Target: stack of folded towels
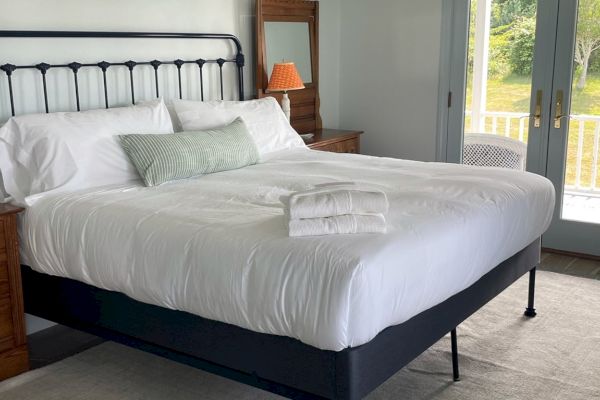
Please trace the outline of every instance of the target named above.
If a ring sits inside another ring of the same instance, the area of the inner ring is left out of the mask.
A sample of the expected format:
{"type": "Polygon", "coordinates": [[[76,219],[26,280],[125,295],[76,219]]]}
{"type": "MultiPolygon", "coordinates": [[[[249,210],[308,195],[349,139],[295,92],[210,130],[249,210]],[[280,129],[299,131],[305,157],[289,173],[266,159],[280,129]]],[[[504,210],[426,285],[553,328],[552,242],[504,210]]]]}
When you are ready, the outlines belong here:
{"type": "Polygon", "coordinates": [[[317,185],[312,189],[294,193],[286,201],[286,213],[289,219],[289,237],[341,234],[376,233],[385,233],[387,229],[385,215],[390,207],[385,193],[377,189],[359,185],[351,182],[336,182],[317,185]]]}

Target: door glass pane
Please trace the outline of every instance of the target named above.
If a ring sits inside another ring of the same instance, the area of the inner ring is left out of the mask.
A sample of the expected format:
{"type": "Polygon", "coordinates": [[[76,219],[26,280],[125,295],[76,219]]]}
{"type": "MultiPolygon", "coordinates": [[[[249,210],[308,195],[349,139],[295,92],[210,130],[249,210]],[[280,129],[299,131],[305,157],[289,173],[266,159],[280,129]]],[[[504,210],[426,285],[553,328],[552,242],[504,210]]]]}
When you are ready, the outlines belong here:
{"type": "Polygon", "coordinates": [[[533,62],[536,27],[537,0],[472,0],[468,59],[467,92],[465,115],[465,145],[463,151],[463,162],[467,164],[489,166],[498,166],[519,169],[525,169],[526,146],[528,135],[533,62]]]}
{"type": "MultiPolygon", "coordinates": [[[[580,0],[579,4],[575,52],[574,57],[574,72],[572,84],[571,105],[569,121],[562,119],[560,123],[569,123],[567,155],[566,161],[562,218],[572,220],[593,223],[600,223],[600,184],[599,161],[600,115],[600,0],[580,0]]],[[[562,105],[566,110],[567,103],[562,105]]]]}

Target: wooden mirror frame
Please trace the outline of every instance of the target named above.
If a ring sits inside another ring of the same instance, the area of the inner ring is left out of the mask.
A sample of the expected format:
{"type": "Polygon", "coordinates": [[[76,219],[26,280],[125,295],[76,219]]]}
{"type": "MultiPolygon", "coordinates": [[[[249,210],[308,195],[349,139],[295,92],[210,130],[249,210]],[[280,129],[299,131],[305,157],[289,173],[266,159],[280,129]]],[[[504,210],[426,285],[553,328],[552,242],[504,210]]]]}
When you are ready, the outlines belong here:
{"type": "Polygon", "coordinates": [[[257,73],[256,82],[258,98],[271,96],[281,101],[282,93],[271,93],[266,90],[268,84],[270,71],[267,71],[267,63],[266,46],[264,26],[265,22],[308,22],[309,28],[312,77],[312,83],[305,83],[306,89],[288,92],[291,104],[291,125],[300,133],[313,133],[318,129],[323,128],[320,115],[319,82],[319,1],[287,0],[256,0],[257,12],[257,73]]]}

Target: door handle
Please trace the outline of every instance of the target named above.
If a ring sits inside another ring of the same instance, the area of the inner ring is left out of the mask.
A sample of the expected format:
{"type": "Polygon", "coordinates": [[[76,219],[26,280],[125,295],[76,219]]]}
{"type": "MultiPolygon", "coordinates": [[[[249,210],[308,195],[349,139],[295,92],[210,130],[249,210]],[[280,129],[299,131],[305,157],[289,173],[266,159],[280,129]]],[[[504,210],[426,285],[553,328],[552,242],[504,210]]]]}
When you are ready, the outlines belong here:
{"type": "Polygon", "coordinates": [[[564,93],[562,90],[558,90],[556,94],[555,114],[554,123],[554,128],[556,129],[560,129],[561,127],[561,122],[562,118],[566,117],[563,112],[564,98],[564,93]]]}
{"type": "Polygon", "coordinates": [[[534,127],[537,128],[541,128],[542,112],[543,90],[538,90],[536,94],[536,101],[534,113],[534,127]]]}

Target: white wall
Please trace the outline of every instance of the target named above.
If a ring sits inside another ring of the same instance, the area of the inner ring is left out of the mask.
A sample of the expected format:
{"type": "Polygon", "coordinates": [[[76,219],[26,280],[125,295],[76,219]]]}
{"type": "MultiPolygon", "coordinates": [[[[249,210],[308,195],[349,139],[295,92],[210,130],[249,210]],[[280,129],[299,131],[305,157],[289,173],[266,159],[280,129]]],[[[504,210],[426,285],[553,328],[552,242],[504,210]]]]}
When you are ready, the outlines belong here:
{"type": "MultiPolygon", "coordinates": [[[[321,0],[320,47],[320,80],[321,111],[324,127],[364,128],[363,152],[370,154],[432,161],[435,157],[437,97],[441,16],[442,0],[321,0]]],[[[248,63],[245,75],[247,96],[254,94],[254,58],[255,0],[175,0],[167,1],[129,0],[60,0],[60,6],[46,0],[29,0],[7,4],[7,12],[0,14],[0,25],[4,29],[36,29],[133,30],[231,32],[239,36],[243,43],[248,63]]]]}
{"type": "MultiPolygon", "coordinates": [[[[255,0],[172,0],[168,1],[128,0],[62,0],[58,3],[45,0],[28,0],[7,4],[6,12],[0,13],[0,25],[2,29],[91,30],[210,32],[233,33],[239,37],[243,45],[247,63],[245,71],[245,91],[248,98],[255,94],[255,0]]],[[[320,4],[322,21],[320,42],[322,116],[326,126],[335,127],[339,121],[339,78],[340,0],[322,0],[320,4]]],[[[20,49],[24,40],[12,41],[2,40],[0,44],[0,53],[4,62],[10,57],[10,62],[49,60],[53,57],[59,57],[61,53],[41,51],[35,58],[36,41],[31,41],[26,48],[20,49]]],[[[85,46],[83,51],[76,49],[73,53],[87,55],[90,60],[100,53],[109,57],[115,49],[111,46],[102,48],[101,41],[92,46],[85,46]]],[[[168,50],[163,45],[159,52],[168,50]]],[[[138,50],[146,51],[147,47],[138,50]]]]}
{"type": "Polygon", "coordinates": [[[442,0],[344,0],[341,9],[341,70],[340,93],[340,124],[342,128],[361,129],[366,132],[362,139],[362,152],[366,154],[429,161],[435,160],[436,144],[436,122],[437,112],[442,0]]]}
{"type": "Polygon", "coordinates": [[[320,22],[319,26],[320,32],[319,54],[320,70],[320,96],[321,106],[320,108],[323,126],[327,128],[338,128],[340,124],[340,99],[341,35],[341,27],[342,25],[341,14],[342,5],[349,0],[320,0],[319,8],[320,12],[320,22]]]}
{"type": "MultiPolygon", "coordinates": [[[[232,33],[244,38],[246,42],[251,39],[252,17],[246,18],[251,1],[172,0],[168,2],[136,0],[119,1],[115,0],[76,1],[72,0],[60,0],[60,6],[55,2],[32,0],[25,2],[15,2],[9,5],[10,11],[0,14],[0,25],[4,29],[143,31],[217,32],[232,33]]],[[[142,60],[152,56],[161,59],[194,59],[200,56],[207,58],[216,58],[231,52],[232,44],[227,42],[185,40],[107,39],[1,39],[0,44],[0,53],[3,59],[15,63],[26,63],[44,61],[51,63],[72,60],[83,62],[96,62],[101,57],[110,61],[121,61],[128,58],[142,60]]],[[[73,88],[69,89],[64,82],[72,83],[67,70],[51,70],[48,74],[49,91],[51,111],[69,110],[74,104],[73,88]]],[[[99,75],[99,70],[84,69],[80,74],[81,91],[83,108],[95,108],[101,105],[101,92],[100,78],[85,80],[86,76],[99,75]]],[[[127,91],[128,75],[126,68],[113,68],[109,72],[109,80],[111,100],[111,106],[129,102],[127,91]]],[[[153,98],[152,67],[138,67],[135,71],[136,80],[148,82],[136,86],[136,100],[153,98]]],[[[161,67],[162,88],[161,94],[171,97],[176,96],[176,69],[171,66],[161,67]]],[[[189,90],[188,97],[193,98],[199,97],[199,88],[197,67],[190,65],[184,67],[184,90],[189,90]]],[[[214,65],[206,66],[206,93],[211,98],[218,98],[218,68],[214,65]]],[[[37,104],[24,96],[17,96],[17,107],[20,112],[43,111],[42,97],[38,96],[37,104]]],[[[25,91],[25,85],[40,85],[40,80],[31,78],[15,84],[16,91],[22,90],[31,97],[35,90],[25,91]]],[[[248,96],[254,93],[252,68],[247,68],[245,89],[248,96]]],[[[234,82],[234,67],[229,63],[225,68],[227,82],[234,82]]],[[[225,86],[227,98],[233,98],[237,88],[233,83],[225,86]]],[[[21,71],[15,78],[38,75],[37,71],[21,71]]],[[[0,80],[0,88],[6,93],[6,81],[0,80]]],[[[0,102],[7,103],[6,96],[1,96],[0,102]]],[[[249,62],[252,66],[253,57],[250,51],[249,62]]],[[[4,110],[8,104],[2,104],[4,110]]]]}

